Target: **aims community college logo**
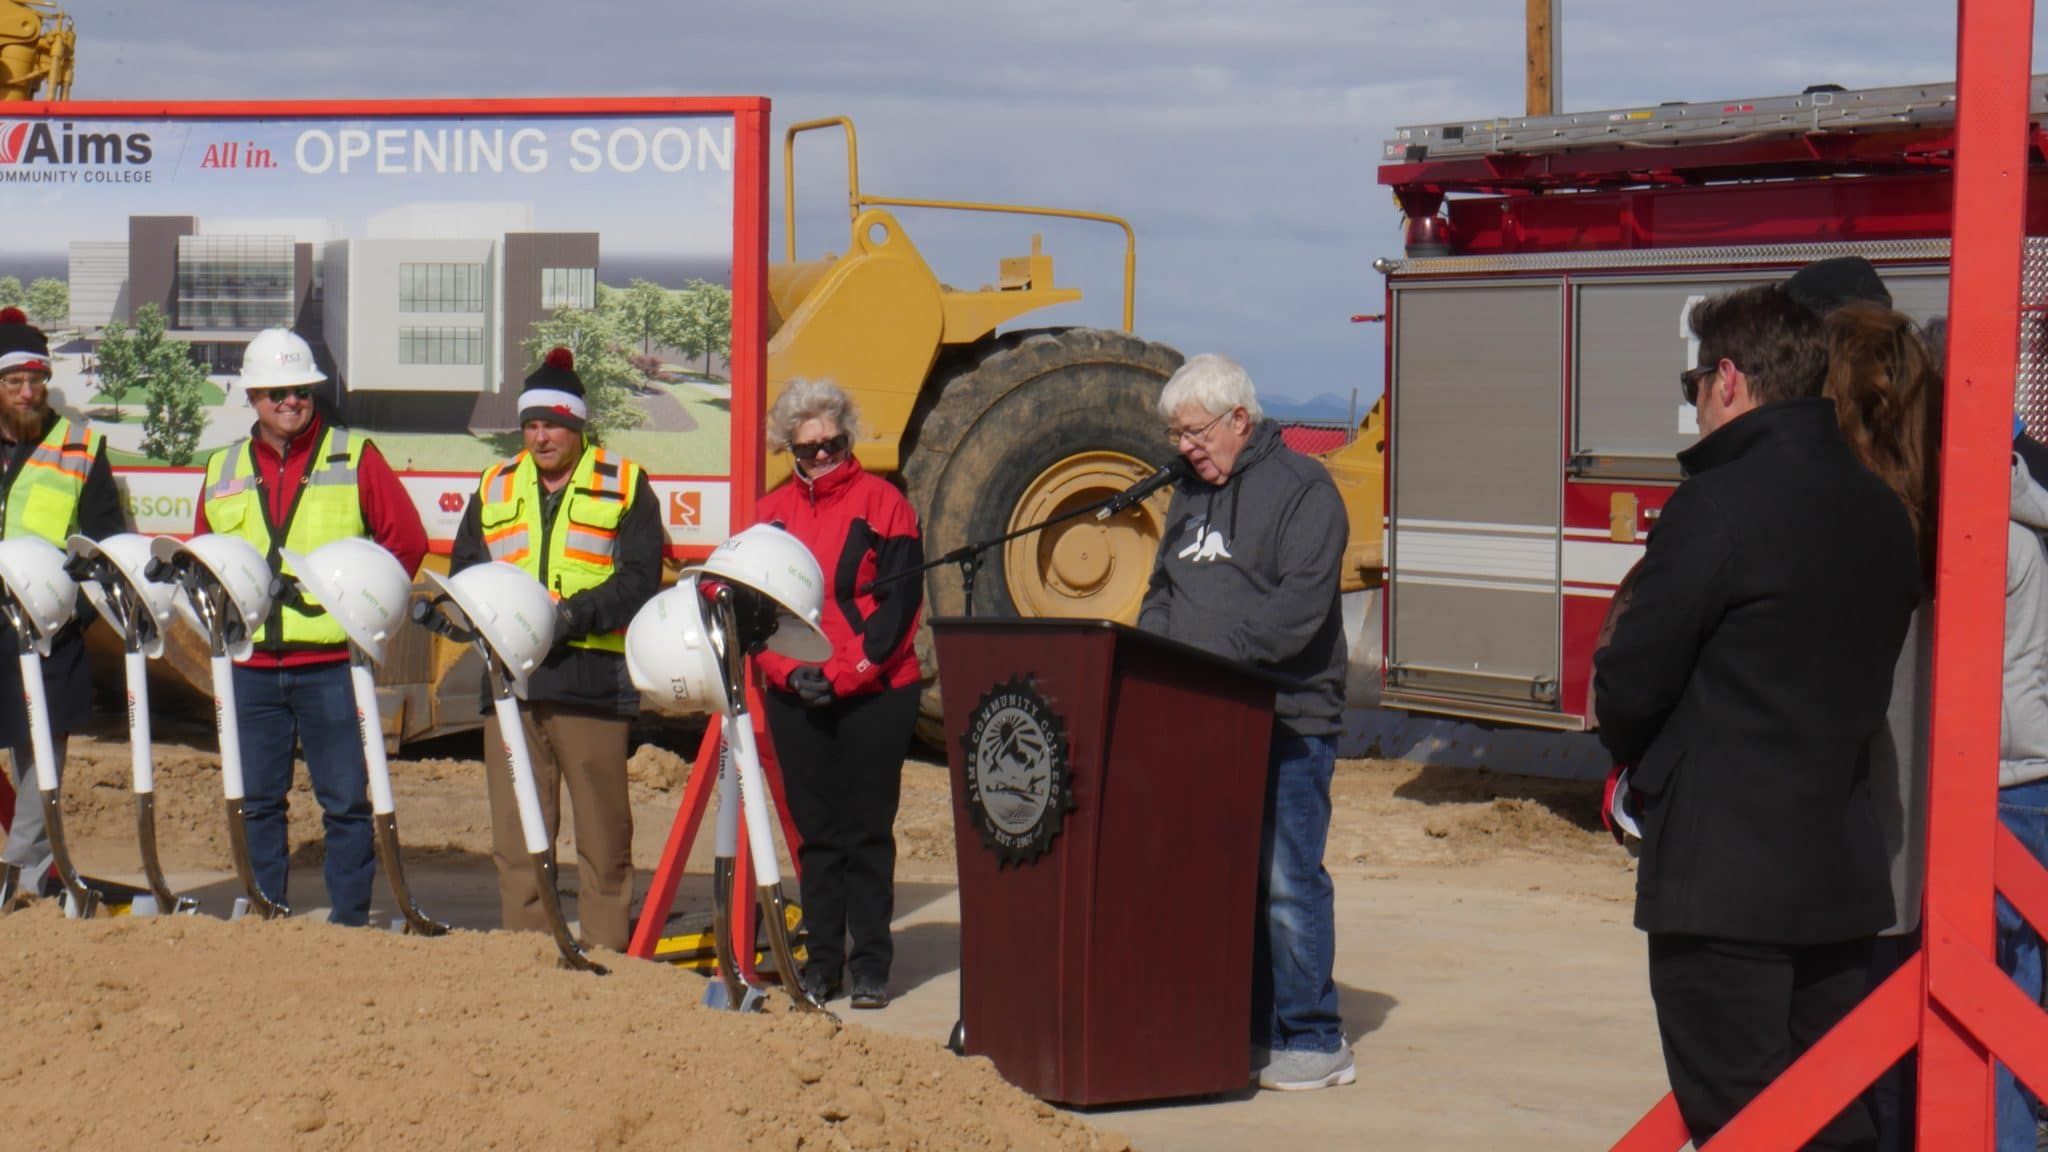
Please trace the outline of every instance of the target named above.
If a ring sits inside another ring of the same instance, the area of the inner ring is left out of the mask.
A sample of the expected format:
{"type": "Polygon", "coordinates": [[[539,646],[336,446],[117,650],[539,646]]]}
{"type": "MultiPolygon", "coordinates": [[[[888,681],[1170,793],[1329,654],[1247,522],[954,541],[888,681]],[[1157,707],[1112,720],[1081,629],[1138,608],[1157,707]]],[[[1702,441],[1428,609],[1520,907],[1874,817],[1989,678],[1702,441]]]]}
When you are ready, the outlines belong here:
{"type": "Polygon", "coordinates": [[[962,737],[964,790],[969,817],[987,847],[1002,865],[1028,862],[1048,852],[1072,805],[1069,756],[1064,724],[1027,675],[994,687],[977,705],[962,737]]]}
{"type": "Polygon", "coordinates": [[[0,121],[0,165],[84,165],[107,166],[146,165],[154,159],[154,141],[148,132],[98,132],[71,122],[54,122],[42,120],[0,121]]]}

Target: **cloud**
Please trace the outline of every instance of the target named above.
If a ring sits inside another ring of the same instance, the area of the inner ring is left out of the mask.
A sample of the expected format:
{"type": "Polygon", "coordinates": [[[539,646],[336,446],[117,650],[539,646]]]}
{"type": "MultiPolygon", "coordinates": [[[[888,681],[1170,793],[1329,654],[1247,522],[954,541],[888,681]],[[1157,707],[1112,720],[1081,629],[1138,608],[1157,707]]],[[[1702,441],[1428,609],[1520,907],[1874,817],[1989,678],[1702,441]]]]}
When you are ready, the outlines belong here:
{"type": "MultiPolygon", "coordinates": [[[[1348,324],[1351,312],[1380,311],[1384,296],[1371,260],[1399,252],[1399,217],[1376,177],[1381,142],[1399,125],[1516,114],[1522,105],[1523,6],[1498,0],[1224,3],[1217,0],[1056,0],[1026,6],[934,0],[853,5],[823,0],[755,0],[735,4],[626,0],[577,7],[531,2],[442,6],[374,0],[345,5],[208,0],[201,20],[189,8],[78,0],[80,98],[185,99],[693,93],[769,95],[776,124],[846,112],[859,122],[866,186],[895,195],[1039,203],[1123,213],[1139,228],[1140,331],[1186,350],[1228,350],[1246,362],[1264,389],[1295,395],[1377,386],[1383,360],[1376,331],[1348,324]]],[[[1940,5],[1725,0],[1715,6],[1564,0],[1562,74],[1567,107],[1585,109],[1789,93],[1822,80],[1857,86],[1941,80],[1953,74],[1954,10],[1940,5]]],[[[992,281],[997,257],[1024,252],[1031,231],[1043,231],[1063,279],[1082,284],[1091,300],[1063,314],[1073,322],[1114,323],[1122,254],[1115,234],[1084,226],[905,214],[906,227],[948,280],[992,281]]],[[[844,246],[843,163],[834,144],[805,141],[800,162],[799,235],[807,246],[844,246]]]]}

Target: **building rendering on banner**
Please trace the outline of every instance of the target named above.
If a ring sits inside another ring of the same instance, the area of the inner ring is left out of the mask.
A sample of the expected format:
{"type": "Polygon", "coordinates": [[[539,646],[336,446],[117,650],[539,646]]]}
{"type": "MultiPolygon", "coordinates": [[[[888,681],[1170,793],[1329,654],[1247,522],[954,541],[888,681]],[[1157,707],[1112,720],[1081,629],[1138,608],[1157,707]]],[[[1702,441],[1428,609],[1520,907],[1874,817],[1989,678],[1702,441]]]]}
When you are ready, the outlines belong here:
{"type": "Polygon", "coordinates": [[[530,205],[495,203],[425,203],[400,206],[370,218],[363,237],[344,236],[338,223],[323,220],[203,221],[195,216],[130,216],[127,241],[73,241],[68,249],[73,323],[94,337],[111,322],[127,323],[148,303],[162,310],[170,336],[190,344],[195,357],[220,376],[238,372],[244,346],[263,327],[291,326],[309,341],[335,392],[329,398],[352,419],[429,428],[496,430],[515,427],[518,386],[528,367],[523,341],[557,308],[593,308],[601,238],[594,232],[534,232],[530,205]]]}

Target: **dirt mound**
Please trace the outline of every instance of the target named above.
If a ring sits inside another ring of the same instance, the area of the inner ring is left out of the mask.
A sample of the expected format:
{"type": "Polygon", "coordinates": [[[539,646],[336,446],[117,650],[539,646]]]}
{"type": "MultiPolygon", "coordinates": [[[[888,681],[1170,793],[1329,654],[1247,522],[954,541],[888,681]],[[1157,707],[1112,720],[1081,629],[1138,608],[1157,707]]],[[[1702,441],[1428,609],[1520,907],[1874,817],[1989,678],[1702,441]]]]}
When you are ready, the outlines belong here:
{"type": "Polygon", "coordinates": [[[432,941],[300,921],[231,923],[195,917],[69,921],[45,903],[0,920],[0,955],[23,995],[8,998],[3,1014],[14,1059],[0,1063],[0,1092],[9,1102],[8,1137],[13,1148],[158,1147],[701,1149],[1125,1149],[1127,1141],[1057,1112],[1003,1082],[984,1059],[958,1060],[933,1044],[844,1026],[827,1016],[792,1012],[777,998],[766,1013],[746,1016],[701,1008],[702,980],[665,968],[623,961],[605,978],[556,969],[552,945],[540,936],[465,932],[432,941]]]}
{"type": "Polygon", "coordinates": [[[1598,824],[1601,783],[1504,775],[1481,771],[1432,767],[1397,761],[1341,761],[1332,783],[1333,815],[1327,861],[1365,865],[1474,863],[1505,855],[1524,854],[1625,866],[1627,859],[1598,824]]]}

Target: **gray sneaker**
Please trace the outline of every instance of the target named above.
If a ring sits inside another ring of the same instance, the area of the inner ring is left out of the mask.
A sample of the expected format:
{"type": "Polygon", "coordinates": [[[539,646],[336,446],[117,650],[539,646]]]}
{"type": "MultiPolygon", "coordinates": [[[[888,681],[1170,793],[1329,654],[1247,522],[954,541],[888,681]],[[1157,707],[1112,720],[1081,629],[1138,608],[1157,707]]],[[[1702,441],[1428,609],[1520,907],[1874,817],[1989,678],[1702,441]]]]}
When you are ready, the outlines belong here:
{"type": "Polygon", "coordinates": [[[1258,1082],[1261,1088],[1284,1091],[1311,1090],[1354,1083],[1357,1077],[1354,1058],[1348,1047],[1340,1047],[1337,1051],[1328,1053],[1302,1050],[1279,1050],[1272,1053],[1271,1061],[1259,1071],[1258,1082]]]}

